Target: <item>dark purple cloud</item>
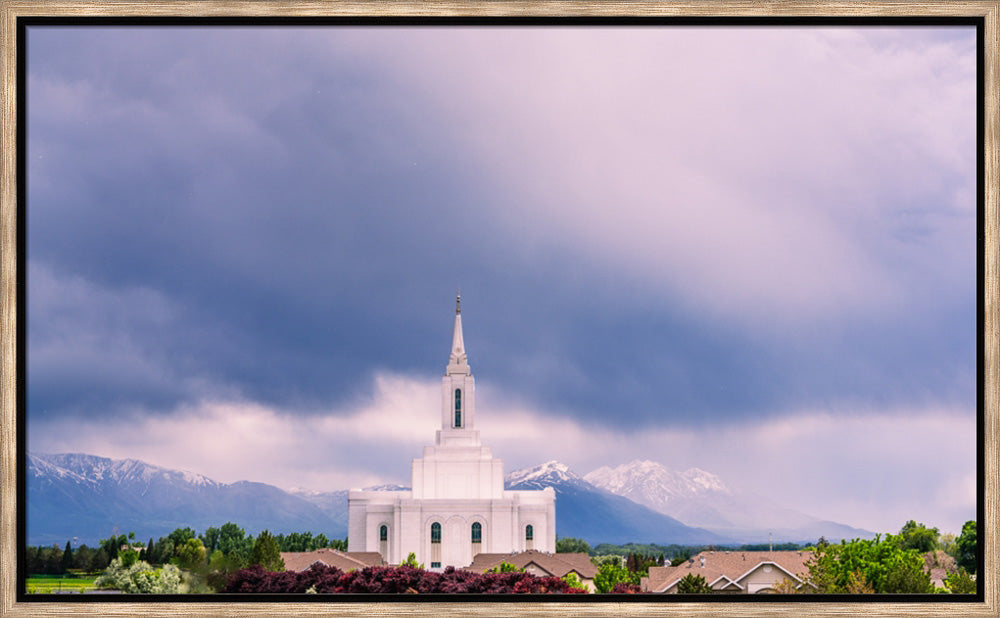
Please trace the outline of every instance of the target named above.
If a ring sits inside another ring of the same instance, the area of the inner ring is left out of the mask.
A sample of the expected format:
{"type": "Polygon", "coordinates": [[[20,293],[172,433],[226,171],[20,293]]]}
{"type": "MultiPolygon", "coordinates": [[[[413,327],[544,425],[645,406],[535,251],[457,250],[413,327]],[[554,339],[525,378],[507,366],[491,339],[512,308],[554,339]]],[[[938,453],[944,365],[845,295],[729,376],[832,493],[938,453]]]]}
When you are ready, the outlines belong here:
{"type": "Polygon", "coordinates": [[[122,414],[137,410],[163,414],[204,399],[244,399],[302,413],[326,413],[369,392],[375,370],[434,377],[445,364],[454,289],[461,284],[466,301],[466,340],[478,377],[547,411],[605,425],[694,425],[762,418],[806,407],[950,406],[972,413],[974,397],[973,30],[841,31],[647,31],[505,30],[33,28],[29,32],[29,419],[122,414]]]}

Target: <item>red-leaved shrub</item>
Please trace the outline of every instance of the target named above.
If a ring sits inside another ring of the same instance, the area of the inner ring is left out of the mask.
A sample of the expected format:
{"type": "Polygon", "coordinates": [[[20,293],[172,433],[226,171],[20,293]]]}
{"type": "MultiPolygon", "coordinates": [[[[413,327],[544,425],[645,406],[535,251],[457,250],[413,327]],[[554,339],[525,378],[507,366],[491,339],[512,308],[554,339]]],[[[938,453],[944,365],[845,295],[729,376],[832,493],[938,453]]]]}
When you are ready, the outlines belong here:
{"type": "Polygon", "coordinates": [[[460,594],[475,593],[496,594],[523,593],[540,594],[563,593],[586,593],[583,589],[574,588],[558,577],[538,577],[525,572],[490,573],[482,574],[447,567],[441,574],[409,566],[375,566],[344,573],[337,568],[318,563],[303,572],[271,573],[258,566],[237,571],[229,577],[223,591],[233,593],[303,593],[311,589],[318,593],[375,593],[388,594],[437,593],[460,594]]]}

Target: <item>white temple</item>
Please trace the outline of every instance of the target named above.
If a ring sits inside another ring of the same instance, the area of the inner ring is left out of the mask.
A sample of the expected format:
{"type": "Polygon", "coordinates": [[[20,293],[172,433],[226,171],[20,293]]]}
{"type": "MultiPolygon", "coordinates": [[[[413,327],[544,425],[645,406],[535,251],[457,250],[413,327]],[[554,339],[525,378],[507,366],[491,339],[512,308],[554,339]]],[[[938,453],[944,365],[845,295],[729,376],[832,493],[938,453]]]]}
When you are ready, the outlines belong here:
{"type": "Polygon", "coordinates": [[[464,345],[459,295],[457,299],[452,350],[442,383],[441,429],[437,431],[435,445],[424,447],[422,458],[411,460],[412,489],[408,491],[382,491],[350,490],[349,495],[348,551],[353,552],[378,551],[388,564],[399,564],[412,552],[425,567],[438,571],[449,565],[459,568],[469,565],[477,554],[517,552],[533,549],[548,552],[555,552],[555,494],[553,489],[512,491],[504,490],[503,461],[492,456],[491,448],[482,445],[475,424],[475,381],[468,364],[464,345]]]}

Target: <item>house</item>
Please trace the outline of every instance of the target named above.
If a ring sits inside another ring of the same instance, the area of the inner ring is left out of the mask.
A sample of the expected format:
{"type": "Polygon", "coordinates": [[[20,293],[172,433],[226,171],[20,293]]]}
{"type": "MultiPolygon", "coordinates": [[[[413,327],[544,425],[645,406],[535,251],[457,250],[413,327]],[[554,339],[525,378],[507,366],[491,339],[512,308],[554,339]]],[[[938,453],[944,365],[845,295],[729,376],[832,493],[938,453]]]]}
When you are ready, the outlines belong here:
{"type": "Polygon", "coordinates": [[[640,585],[644,591],[656,593],[677,593],[677,585],[684,576],[691,574],[703,577],[713,590],[728,593],[771,593],[787,579],[796,590],[809,583],[804,582],[809,571],[805,564],[811,556],[811,551],[703,551],[679,566],[650,567],[648,577],[642,579],[640,585]]]}
{"type": "Polygon", "coordinates": [[[472,563],[465,569],[480,573],[499,567],[502,563],[507,562],[516,568],[540,577],[554,576],[562,578],[571,573],[575,574],[590,592],[595,592],[594,578],[598,570],[586,553],[551,553],[534,550],[529,550],[524,552],[506,553],[482,553],[477,555],[472,563]]]}
{"type": "Polygon", "coordinates": [[[283,552],[279,554],[284,561],[286,570],[298,572],[308,570],[315,562],[338,568],[345,572],[364,568],[370,566],[380,566],[385,564],[380,554],[376,552],[353,552],[347,553],[331,548],[322,548],[309,552],[283,552]]]}
{"type": "Polygon", "coordinates": [[[412,489],[401,491],[351,490],[348,496],[348,551],[353,552],[378,552],[389,564],[399,564],[411,553],[431,570],[440,571],[449,565],[459,568],[470,564],[479,553],[505,553],[528,550],[555,551],[555,493],[553,489],[512,491],[504,489],[503,461],[493,456],[490,448],[481,444],[479,432],[475,427],[475,381],[464,349],[460,296],[456,300],[456,311],[451,351],[442,381],[441,422],[434,445],[423,447],[423,457],[411,460],[412,489]]]}

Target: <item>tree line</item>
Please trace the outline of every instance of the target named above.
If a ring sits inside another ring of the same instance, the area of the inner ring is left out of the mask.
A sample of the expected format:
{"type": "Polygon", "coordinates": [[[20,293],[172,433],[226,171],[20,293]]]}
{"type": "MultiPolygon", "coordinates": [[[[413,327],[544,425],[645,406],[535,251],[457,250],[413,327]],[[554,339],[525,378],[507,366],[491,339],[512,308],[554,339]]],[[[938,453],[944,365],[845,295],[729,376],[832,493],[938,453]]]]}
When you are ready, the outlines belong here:
{"type": "Polygon", "coordinates": [[[151,537],[145,545],[137,541],[134,533],[115,535],[100,540],[98,547],[91,548],[84,544],[74,550],[69,540],[61,551],[57,545],[26,547],[26,570],[28,574],[66,574],[74,571],[90,573],[105,572],[98,584],[133,592],[208,592],[221,589],[229,575],[244,568],[259,564],[275,570],[284,570],[280,552],[309,551],[326,547],[346,551],[347,539],[329,539],[323,533],[301,532],[273,535],[265,529],[255,537],[231,521],[219,527],[210,527],[200,534],[190,527],[178,528],[154,541],[151,537]]]}

